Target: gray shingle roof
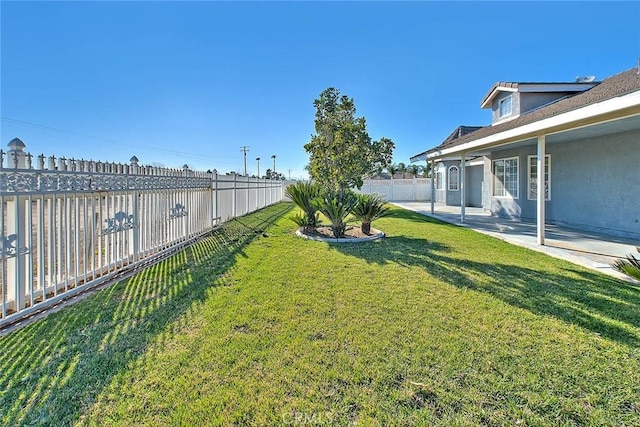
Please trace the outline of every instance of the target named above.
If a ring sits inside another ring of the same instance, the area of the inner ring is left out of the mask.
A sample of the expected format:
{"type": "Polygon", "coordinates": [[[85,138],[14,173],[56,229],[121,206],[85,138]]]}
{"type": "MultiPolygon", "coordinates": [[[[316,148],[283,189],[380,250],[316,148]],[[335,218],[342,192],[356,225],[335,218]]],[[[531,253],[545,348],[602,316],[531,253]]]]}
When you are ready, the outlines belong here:
{"type": "Polygon", "coordinates": [[[572,86],[576,87],[575,91],[580,91],[580,88],[585,88],[585,85],[594,85],[600,82],[591,82],[576,81],[572,82],[496,82],[489,90],[485,95],[480,103],[481,107],[490,98],[494,91],[498,88],[506,88],[517,89],[521,86],[527,86],[538,85],[542,86],[557,85],[562,85],[563,87],[572,86]]]}
{"type": "Polygon", "coordinates": [[[640,76],[638,66],[628,70],[604,79],[593,88],[569,97],[562,98],[556,102],[523,114],[515,119],[492,126],[487,126],[453,139],[448,138],[439,145],[413,157],[434,152],[453,147],[525,125],[600,102],[640,90],[640,76]]]}

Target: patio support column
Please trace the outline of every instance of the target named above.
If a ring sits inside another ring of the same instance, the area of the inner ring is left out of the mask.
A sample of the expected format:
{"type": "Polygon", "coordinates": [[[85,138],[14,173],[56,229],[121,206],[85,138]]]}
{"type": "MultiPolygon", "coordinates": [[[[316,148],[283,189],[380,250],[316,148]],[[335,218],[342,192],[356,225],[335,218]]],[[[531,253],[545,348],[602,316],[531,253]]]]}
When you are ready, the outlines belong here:
{"type": "Polygon", "coordinates": [[[540,135],[537,140],[537,165],[536,163],[537,183],[537,241],[539,245],[545,245],[545,151],[546,139],[545,135],[540,135]]]}
{"type": "Polygon", "coordinates": [[[466,203],[465,198],[465,171],[466,157],[464,151],[461,155],[460,176],[459,174],[460,182],[459,188],[460,194],[460,207],[461,223],[465,223],[465,207],[466,203]]]}
{"type": "Polygon", "coordinates": [[[435,187],[435,178],[436,180],[435,171],[435,160],[431,159],[431,195],[430,199],[431,205],[431,213],[433,216],[434,212],[435,200],[436,196],[435,187]]]}

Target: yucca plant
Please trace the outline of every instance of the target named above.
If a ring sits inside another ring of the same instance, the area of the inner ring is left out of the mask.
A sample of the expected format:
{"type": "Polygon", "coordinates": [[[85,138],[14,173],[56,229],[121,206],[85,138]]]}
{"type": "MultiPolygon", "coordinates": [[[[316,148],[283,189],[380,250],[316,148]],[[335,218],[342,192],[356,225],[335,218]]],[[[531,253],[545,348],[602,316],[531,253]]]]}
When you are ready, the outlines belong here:
{"type": "MultiPolygon", "coordinates": [[[[626,259],[620,260],[616,260],[613,265],[615,269],[627,275],[636,279],[640,280],[640,259],[636,258],[633,254],[628,254],[626,259]]],[[[637,252],[640,253],[640,247],[636,247],[637,252]]]]}
{"type": "Polygon", "coordinates": [[[350,192],[346,192],[341,197],[336,194],[326,194],[322,197],[318,197],[316,200],[316,205],[319,210],[331,223],[331,229],[334,237],[341,238],[345,236],[347,224],[347,219],[357,201],[356,197],[350,192]]]}
{"type": "Polygon", "coordinates": [[[297,217],[291,219],[298,225],[309,231],[317,227],[320,221],[319,218],[318,209],[315,200],[320,194],[320,188],[316,183],[299,181],[294,184],[289,185],[285,190],[285,195],[291,199],[303,212],[303,218],[297,217]]]}
{"type": "Polygon", "coordinates": [[[362,194],[357,196],[357,201],[351,212],[355,218],[361,222],[361,230],[363,234],[370,234],[372,221],[388,215],[390,212],[388,208],[384,206],[385,202],[380,196],[367,194],[362,194]]]}

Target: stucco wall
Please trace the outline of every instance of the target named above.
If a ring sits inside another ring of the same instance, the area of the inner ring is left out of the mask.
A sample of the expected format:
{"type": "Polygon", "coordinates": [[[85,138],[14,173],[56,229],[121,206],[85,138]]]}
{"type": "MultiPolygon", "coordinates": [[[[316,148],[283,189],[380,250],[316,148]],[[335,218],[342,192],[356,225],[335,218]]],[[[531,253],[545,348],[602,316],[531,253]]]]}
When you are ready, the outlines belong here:
{"type": "Polygon", "coordinates": [[[533,109],[549,103],[555,100],[565,96],[569,94],[568,92],[555,92],[551,93],[520,93],[520,113],[523,113],[533,109]]]}
{"type": "MultiPolygon", "coordinates": [[[[460,206],[460,191],[451,191],[448,189],[449,171],[450,166],[456,166],[460,168],[460,161],[445,161],[441,163],[444,165],[445,174],[444,177],[444,184],[443,189],[445,196],[445,202],[447,205],[460,206]]],[[[460,170],[458,169],[459,176],[460,178],[460,170]]]]}
{"type": "Polygon", "coordinates": [[[492,102],[492,124],[518,114],[520,113],[520,94],[517,92],[500,92],[492,102]],[[508,96],[512,96],[512,111],[511,115],[503,117],[499,117],[499,111],[500,101],[508,96]]]}
{"type": "MultiPolygon", "coordinates": [[[[548,223],[554,223],[580,229],[605,232],[612,235],[640,239],[640,131],[624,133],[570,142],[556,143],[548,143],[546,151],[551,157],[551,200],[546,203],[546,218],[548,223]]],[[[536,215],[536,200],[528,200],[528,169],[527,155],[536,155],[536,146],[532,145],[516,149],[493,152],[491,158],[496,159],[517,156],[519,160],[519,199],[490,197],[491,212],[496,215],[535,221],[536,215]]],[[[489,172],[492,167],[489,161],[489,172]]]]}
{"type": "Polygon", "coordinates": [[[482,196],[484,176],[483,165],[476,165],[466,167],[465,186],[465,197],[467,206],[482,207],[482,196]]]}

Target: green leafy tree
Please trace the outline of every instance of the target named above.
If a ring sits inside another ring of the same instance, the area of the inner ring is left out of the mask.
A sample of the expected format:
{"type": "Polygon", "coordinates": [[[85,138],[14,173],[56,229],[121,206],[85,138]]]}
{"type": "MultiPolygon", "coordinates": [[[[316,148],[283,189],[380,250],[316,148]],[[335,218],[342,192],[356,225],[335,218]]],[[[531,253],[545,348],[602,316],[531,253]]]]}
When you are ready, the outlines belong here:
{"type": "Polygon", "coordinates": [[[304,147],[311,157],[307,169],[311,178],[317,182],[328,192],[336,194],[339,199],[343,198],[348,189],[355,187],[359,189],[363,186],[363,177],[372,174],[381,167],[385,167],[391,162],[394,145],[392,140],[383,137],[376,141],[371,139],[366,129],[366,121],[364,117],[356,117],[356,110],[354,100],[345,95],[341,95],[338,89],[330,87],[324,90],[314,102],[316,110],[315,119],[315,128],[316,134],[312,135],[311,139],[304,147]]]}

